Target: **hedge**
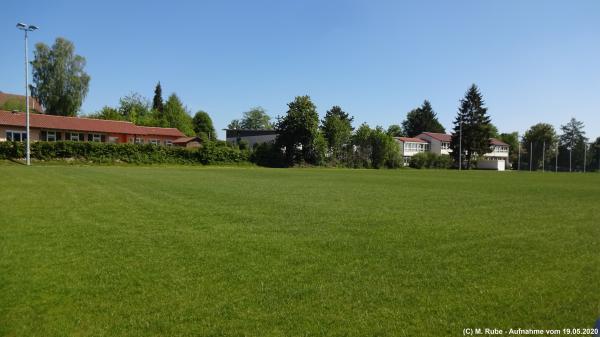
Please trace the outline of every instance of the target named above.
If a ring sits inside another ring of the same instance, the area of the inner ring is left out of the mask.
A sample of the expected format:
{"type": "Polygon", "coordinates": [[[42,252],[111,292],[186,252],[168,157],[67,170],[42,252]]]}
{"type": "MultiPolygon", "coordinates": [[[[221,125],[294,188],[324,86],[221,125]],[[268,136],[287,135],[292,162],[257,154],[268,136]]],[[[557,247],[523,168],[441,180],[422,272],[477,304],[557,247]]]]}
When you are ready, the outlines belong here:
{"type": "MultiPolygon", "coordinates": [[[[205,144],[202,148],[192,149],[177,147],[168,147],[150,144],[132,144],[128,143],[118,144],[95,142],[81,142],[60,141],[56,142],[31,142],[31,158],[39,160],[50,160],[73,159],[97,163],[121,162],[139,164],[170,163],[191,164],[195,163],[206,164],[233,163],[247,162],[249,158],[248,151],[240,150],[236,147],[227,146],[211,143],[205,144]]],[[[25,146],[23,142],[0,142],[0,159],[19,159],[25,157],[25,146]]]]}
{"type": "Polygon", "coordinates": [[[416,154],[412,156],[409,163],[410,167],[419,169],[424,168],[448,168],[452,167],[453,160],[450,156],[446,155],[438,155],[433,153],[427,152],[422,152],[416,154]]]}

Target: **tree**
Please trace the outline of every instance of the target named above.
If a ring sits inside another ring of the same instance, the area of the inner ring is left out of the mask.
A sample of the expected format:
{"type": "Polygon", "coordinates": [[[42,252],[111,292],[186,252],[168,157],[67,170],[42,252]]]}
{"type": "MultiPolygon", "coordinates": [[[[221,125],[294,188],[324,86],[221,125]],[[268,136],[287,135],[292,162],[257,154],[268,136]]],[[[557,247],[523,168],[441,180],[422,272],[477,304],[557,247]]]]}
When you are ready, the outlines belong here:
{"type": "Polygon", "coordinates": [[[372,130],[366,123],[362,123],[358,128],[352,138],[352,143],[355,150],[354,155],[355,161],[353,166],[357,167],[374,168],[378,168],[387,167],[391,168],[400,166],[402,162],[398,145],[391,135],[388,134],[382,127],[378,126],[372,130]]]}
{"type": "Polygon", "coordinates": [[[555,155],[556,146],[558,139],[554,128],[552,125],[545,123],[539,123],[534,125],[527,130],[523,138],[523,153],[526,154],[525,161],[529,163],[529,158],[532,158],[532,169],[537,170],[539,166],[541,166],[543,158],[550,159],[555,155]],[[529,152],[533,149],[533,153],[529,152]],[[545,145],[545,152],[544,149],[544,143],[545,145]]]}
{"type": "Polygon", "coordinates": [[[299,162],[304,162],[315,165],[323,154],[318,153],[319,149],[316,143],[317,138],[319,135],[319,120],[317,111],[309,96],[297,96],[293,102],[288,103],[288,109],[287,113],[278,123],[276,128],[278,132],[276,143],[279,148],[283,148],[285,152],[285,160],[288,165],[292,165],[299,162]]]}
{"type": "Polygon", "coordinates": [[[498,138],[503,142],[509,144],[509,161],[512,165],[513,169],[517,168],[518,162],[518,155],[519,139],[518,132],[513,132],[511,133],[501,133],[498,138]]]}
{"type": "Polygon", "coordinates": [[[445,133],[445,128],[438,122],[437,116],[428,100],[425,100],[421,106],[410,111],[407,115],[406,119],[401,123],[405,134],[409,137],[414,137],[424,132],[428,132],[445,133]]]}
{"type": "Polygon", "coordinates": [[[230,129],[242,129],[241,123],[239,119],[234,119],[229,123],[227,128],[230,129]]]}
{"type": "Polygon", "coordinates": [[[559,138],[559,157],[560,165],[564,167],[568,167],[576,169],[583,167],[584,157],[584,153],[588,139],[585,136],[584,123],[573,118],[566,124],[561,126],[562,133],[559,138]]]}
{"type": "Polygon", "coordinates": [[[484,105],[484,100],[477,86],[473,84],[466,93],[464,98],[461,100],[459,110],[456,118],[454,122],[454,129],[450,146],[456,163],[462,155],[466,158],[464,164],[468,170],[471,166],[471,162],[477,155],[481,156],[491,151],[490,139],[491,135],[490,118],[487,114],[487,109],[484,105]],[[462,127],[462,137],[461,136],[461,125],[462,127]],[[461,145],[460,138],[462,138],[462,145],[461,145]],[[460,148],[462,148],[462,153],[460,153],[460,148]]]}
{"type": "Polygon", "coordinates": [[[155,88],[153,100],[152,109],[161,113],[164,111],[164,105],[162,95],[162,90],[161,85],[159,80],[155,88]]]}
{"type": "Polygon", "coordinates": [[[600,137],[597,137],[594,143],[590,144],[589,150],[589,154],[588,156],[591,170],[596,170],[600,171],[600,137]]]}
{"type": "Polygon", "coordinates": [[[366,123],[362,123],[357,129],[352,138],[352,143],[355,150],[354,154],[355,162],[353,166],[358,167],[371,167],[371,156],[372,152],[371,141],[371,135],[372,131],[370,127],[366,123]]]}
{"type": "Polygon", "coordinates": [[[35,45],[34,58],[32,62],[33,85],[31,86],[32,94],[44,107],[47,114],[69,116],[76,116],[88,92],[90,77],[84,70],[86,63],[85,58],[74,53],[75,48],[73,43],[63,38],[57,38],[54,44],[51,48],[42,42],[35,45]]]}
{"type": "Polygon", "coordinates": [[[261,107],[255,107],[243,113],[243,117],[241,121],[241,129],[267,130],[271,130],[273,127],[270,121],[271,117],[267,115],[265,110],[261,107]]]}
{"type": "Polygon", "coordinates": [[[327,111],[325,117],[322,121],[321,129],[327,142],[327,146],[333,157],[338,160],[343,160],[344,146],[349,145],[353,129],[351,123],[353,119],[338,106],[334,106],[329,110],[327,111]]]}
{"type": "Polygon", "coordinates": [[[194,131],[191,118],[187,110],[183,105],[181,101],[176,94],[171,94],[165,104],[163,113],[158,116],[158,124],[162,127],[176,128],[188,136],[194,135],[194,131]]]}
{"type": "Polygon", "coordinates": [[[144,124],[139,122],[141,122],[146,120],[150,114],[150,106],[148,100],[144,97],[138,93],[132,93],[123,97],[119,101],[119,106],[118,110],[122,120],[126,120],[132,122],[136,124],[144,124]]]}
{"type": "Polygon", "coordinates": [[[104,106],[102,109],[95,113],[90,115],[89,117],[91,118],[109,120],[124,120],[122,115],[121,115],[117,109],[108,106],[104,106]]]}
{"type": "Polygon", "coordinates": [[[404,132],[401,126],[396,124],[392,124],[394,125],[390,125],[387,130],[387,134],[393,137],[402,137],[404,136],[404,132]]]}
{"type": "Polygon", "coordinates": [[[193,126],[194,132],[199,136],[211,140],[216,140],[216,132],[214,128],[212,120],[207,112],[200,110],[194,115],[193,120],[193,126]]]}

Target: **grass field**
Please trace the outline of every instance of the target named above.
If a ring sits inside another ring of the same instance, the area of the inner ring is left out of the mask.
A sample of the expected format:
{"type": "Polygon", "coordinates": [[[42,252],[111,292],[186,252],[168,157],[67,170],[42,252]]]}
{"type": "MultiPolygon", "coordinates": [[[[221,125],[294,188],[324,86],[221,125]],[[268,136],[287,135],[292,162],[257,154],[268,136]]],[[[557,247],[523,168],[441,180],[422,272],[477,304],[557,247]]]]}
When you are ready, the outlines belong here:
{"type": "Polygon", "coordinates": [[[0,169],[0,336],[461,336],[463,328],[591,328],[600,315],[600,175],[396,170],[282,169],[241,168],[41,166],[2,165],[0,169]]]}

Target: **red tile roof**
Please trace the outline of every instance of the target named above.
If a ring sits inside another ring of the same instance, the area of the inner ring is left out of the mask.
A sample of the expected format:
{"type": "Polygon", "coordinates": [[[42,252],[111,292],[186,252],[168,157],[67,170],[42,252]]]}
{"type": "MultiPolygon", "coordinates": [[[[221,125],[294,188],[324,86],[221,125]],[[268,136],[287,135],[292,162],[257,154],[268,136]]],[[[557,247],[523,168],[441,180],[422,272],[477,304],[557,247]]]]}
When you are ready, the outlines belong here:
{"type": "Polygon", "coordinates": [[[510,145],[499,140],[494,138],[490,138],[490,141],[492,145],[501,146],[508,146],[510,145]]]}
{"type": "MultiPolygon", "coordinates": [[[[23,102],[23,106],[25,106],[26,98],[24,95],[11,94],[0,92],[0,105],[2,105],[7,102],[10,101],[14,101],[23,102]]],[[[30,100],[30,108],[35,110],[39,112],[43,112],[44,110],[36,99],[30,96],[29,98],[30,100]]]]}
{"type": "MultiPolygon", "coordinates": [[[[42,114],[30,113],[30,126],[34,128],[58,130],[81,131],[108,133],[114,133],[138,135],[151,135],[181,137],[185,135],[176,128],[169,128],[147,127],[137,126],[131,122],[121,121],[104,120],[87,118],[58,116],[42,114]]],[[[26,113],[14,113],[0,110],[0,125],[5,125],[25,127],[26,113]]]]}
{"type": "Polygon", "coordinates": [[[394,137],[396,140],[404,142],[424,143],[428,143],[427,142],[423,140],[418,138],[402,137],[394,137]]]}
{"type": "Polygon", "coordinates": [[[415,137],[419,137],[423,135],[426,135],[432,138],[442,142],[450,142],[452,136],[449,134],[441,133],[425,132],[415,137]]]}

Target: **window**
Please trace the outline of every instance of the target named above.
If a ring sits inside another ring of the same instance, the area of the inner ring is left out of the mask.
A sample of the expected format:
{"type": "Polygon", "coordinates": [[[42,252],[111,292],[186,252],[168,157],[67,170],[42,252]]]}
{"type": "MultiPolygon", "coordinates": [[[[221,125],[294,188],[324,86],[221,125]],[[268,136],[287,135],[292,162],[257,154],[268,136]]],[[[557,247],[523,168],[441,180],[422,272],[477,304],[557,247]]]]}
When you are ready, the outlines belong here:
{"type": "Polygon", "coordinates": [[[119,137],[116,137],[112,136],[114,137],[109,137],[108,139],[109,143],[118,143],[119,137]]]}
{"type": "Polygon", "coordinates": [[[25,141],[27,138],[27,133],[24,131],[6,131],[6,139],[9,141],[25,141]]]}
{"type": "Polygon", "coordinates": [[[165,140],[165,145],[168,146],[172,146],[172,141],[170,140],[165,140]]]}
{"type": "Polygon", "coordinates": [[[92,137],[92,141],[95,142],[101,142],[102,140],[102,138],[100,134],[93,134],[92,137]]]}
{"type": "Polygon", "coordinates": [[[158,143],[160,142],[156,139],[150,139],[149,143],[156,145],[160,144],[158,143]]]}
{"type": "Polygon", "coordinates": [[[47,131],[45,141],[55,141],[57,140],[57,136],[55,131],[47,131]]]}
{"type": "Polygon", "coordinates": [[[143,138],[137,138],[136,136],[135,140],[135,144],[143,144],[144,142],[143,138]]]}
{"type": "Polygon", "coordinates": [[[446,150],[450,148],[450,143],[448,142],[442,142],[441,147],[441,149],[446,150]]]}
{"type": "Polygon", "coordinates": [[[80,139],[80,133],[70,133],[70,137],[69,140],[72,141],[79,141],[80,139]]]}

